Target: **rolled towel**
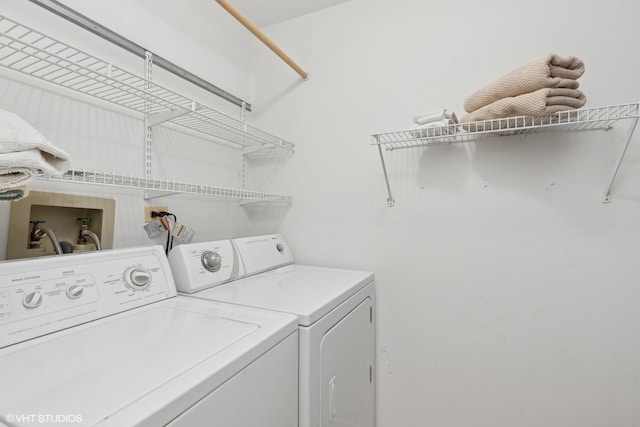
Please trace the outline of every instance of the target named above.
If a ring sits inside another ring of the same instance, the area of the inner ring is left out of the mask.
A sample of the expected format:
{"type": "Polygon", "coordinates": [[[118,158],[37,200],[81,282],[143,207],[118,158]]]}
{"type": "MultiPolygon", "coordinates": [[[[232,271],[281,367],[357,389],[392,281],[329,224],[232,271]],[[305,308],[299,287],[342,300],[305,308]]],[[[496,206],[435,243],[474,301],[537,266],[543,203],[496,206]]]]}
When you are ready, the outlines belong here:
{"type": "Polygon", "coordinates": [[[503,98],[512,97],[536,91],[545,88],[559,88],[576,89],[580,86],[576,80],[584,73],[585,69],[583,61],[573,56],[561,56],[554,54],[549,54],[532,61],[508,73],[496,81],[482,88],[465,99],[464,108],[467,112],[472,112],[503,98]]]}
{"type": "Polygon", "coordinates": [[[444,119],[438,121],[430,122],[424,125],[419,126],[411,130],[411,134],[413,138],[425,138],[445,136],[454,134],[458,131],[457,118],[455,124],[452,119],[444,119]]]}
{"type": "Polygon", "coordinates": [[[439,111],[418,115],[414,115],[413,119],[414,123],[420,125],[424,125],[432,122],[436,122],[448,119],[452,120],[454,123],[458,123],[457,117],[454,113],[444,109],[439,111]]]}
{"type": "MultiPolygon", "coordinates": [[[[465,115],[461,120],[461,122],[466,130],[475,131],[476,127],[468,123],[472,122],[519,116],[547,116],[559,112],[583,107],[586,103],[586,98],[580,90],[575,89],[553,88],[548,88],[517,96],[501,99],[465,115]]],[[[505,127],[508,126],[509,122],[505,122],[505,127]]]]}
{"type": "Polygon", "coordinates": [[[28,196],[29,192],[27,186],[23,186],[16,188],[4,189],[0,189],[0,201],[14,201],[22,199],[28,196]]]}
{"type": "Polygon", "coordinates": [[[14,188],[25,185],[31,181],[40,173],[55,176],[61,175],[69,170],[69,162],[53,156],[47,152],[43,152],[36,148],[23,151],[0,153],[0,188],[14,188]]]}

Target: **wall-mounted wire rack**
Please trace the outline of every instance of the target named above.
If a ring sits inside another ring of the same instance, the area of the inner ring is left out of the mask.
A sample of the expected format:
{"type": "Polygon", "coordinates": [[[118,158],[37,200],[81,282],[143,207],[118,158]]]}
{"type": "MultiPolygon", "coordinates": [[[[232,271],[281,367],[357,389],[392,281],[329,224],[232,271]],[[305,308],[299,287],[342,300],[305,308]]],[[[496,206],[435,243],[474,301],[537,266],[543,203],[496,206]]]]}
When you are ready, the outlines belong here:
{"type": "Polygon", "coordinates": [[[547,132],[563,132],[601,130],[610,130],[615,123],[621,120],[629,120],[629,126],[624,145],[613,172],[602,201],[609,202],[611,189],[621,163],[626,152],[640,115],[640,103],[630,103],[602,107],[588,108],[565,111],[547,116],[521,116],[459,124],[405,130],[371,135],[371,144],[378,147],[381,162],[388,193],[388,206],[394,206],[395,202],[392,196],[385,160],[383,153],[383,149],[390,151],[398,149],[427,146],[433,144],[448,144],[474,141],[484,137],[520,135],[547,132]]]}
{"type": "Polygon", "coordinates": [[[58,182],[77,183],[144,190],[150,192],[149,198],[153,198],[154,191],[159,196],[183,193],[224,198],[247,202],[264,202],[268,201],[289,202],[293,199],[288,196],[245,190],[189,183],[183,183],[160,179],[146,178],[100,171],[80,169],[73,169],[61,176],[52,176],[42,175],[38,178],[44,180],[58,182]]]}
{"type": "Polygon", "coordinates": [[[240,149],[243,155],[241,168],[244,169],[244,155],[264,150],[294,153],[294,144],[256,128],[246,123],[244,107],[240,119],[232,117],[152,82],[151,78],[152,54],[148,53],[145,65],[145,76],[141,77],[94,56],[48,36],[6,17],[0,15],[0,67],[11,70],[44,82],[140,113],[145,122],[145,167],[145,179],[151,179],[151,127],[168,122],[232,145],[240,149]]]}
{"type": "Polygon", "coordinates": [[[30,76],[144,114],[149,114],[153,124],[168,121],[203,134],[242,146],[266,146],[292,150],[295,145],[253,127],[243,121],[215,110],[118,67],[106,61],[79,50],[0,15],[0,66],[11,69],[30,76]]]}

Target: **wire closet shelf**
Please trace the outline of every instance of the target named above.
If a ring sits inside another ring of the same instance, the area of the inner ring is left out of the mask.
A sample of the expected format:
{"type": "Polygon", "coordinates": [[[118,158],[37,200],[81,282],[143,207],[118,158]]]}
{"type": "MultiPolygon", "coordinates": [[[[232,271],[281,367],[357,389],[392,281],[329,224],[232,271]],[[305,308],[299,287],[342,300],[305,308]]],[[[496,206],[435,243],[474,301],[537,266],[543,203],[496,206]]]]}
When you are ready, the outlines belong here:
{"type": "Polygon", "coordinates": [[[43,34],[8,18],[0,15],[0,66],[64,88],[84,94],[149,116],[151,120],[157,119],[157,122],[167,121],[211,137],[243,147],[278,149],[293,151],[294,144],[251,126],[242,121],[215,110],[127,71],[112,64],[43,34]],[[169,117],[165,121],[162,117],[169,117]]]}
{"type": "Polygon", "coordinates": [[[38,178],[43,180],[109,186],[123,188],[140,189],[159,193],[158,195],[185,193],[255,202],[269,201],[290,202],[292,197],[246,190],[212,186],[199,184],[183,183],[159,179],[137,177],[100,171],[81,169],[73,169],[61,176],[53,176],[43,175],[38,178]]]}
{"type": "Polygon", "coordinates": [[[611,189],[616,176],[627,149],[640,115],[640,102],[599,107],[587,108],[564,111],[545,116],[522,116],[430,127],[416,128],[406,130],[375,134],[371,134],[371,145],[377,146],[381,161],[389,197],[387,201],[389,206],[394,206],[395,202],[392,195],[383,152],[383,148],[387,151],[399,149],[427,146],[433,144],[448,144],[474,141],[486,137],[521,135],[548,132],[567,132],[611,129],[615,123],[621,120],[628,120],[630,123],[623,149],[619,157],[602,201],[609,202],[611,189]]]}
{"type": "Polygon", "coordinates": [[[426,128],[419,128],[371,135],[372,139],[371,145],[381,145],[389,150],[422,146],[439,143],[457,143],[473,141],[483,137],[529,134],[547,132],[562,132],[596,130],[608,130],[619,120],[640,117],[640,103],[630,103],[601,107],[587,108],[560,112],[547,116],[521,116],[480,121],[463,124],[448,125],[426,128]]]}

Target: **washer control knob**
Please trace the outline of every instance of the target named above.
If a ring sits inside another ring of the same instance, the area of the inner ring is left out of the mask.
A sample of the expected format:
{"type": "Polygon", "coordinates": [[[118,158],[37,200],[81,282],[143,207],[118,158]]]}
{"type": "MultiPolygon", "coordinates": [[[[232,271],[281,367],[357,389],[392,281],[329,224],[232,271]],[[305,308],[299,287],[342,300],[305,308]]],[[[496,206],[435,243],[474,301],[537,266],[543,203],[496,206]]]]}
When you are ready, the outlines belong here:
{"type": "Polygon", "coordinates": [[[150,285],[151,281],[151,275],[150,271],[145,268],[141,267],[130,267],[125,273],[124,280],[127,285],[132,289],[137,290],[144,290],[150,285]]]}
{"type": "Polygon", "coordinates": [[[41,291],[36,290],[29,293],[24,296],[23,301],[22,300],[23,304],[26,308],[35,308],[41,305],[43,301],[43,297],[41,291]]]}
{"type": "Polygon", "coordinates": [[[280,243],[279,242],[276,246],[276,249],[279,251],[277,252],[283,253],[284,251],[284,245],[280,243]]]}
{"type": "Polygon", "coordinates": [[[201,260],[202,264],[206,270],[213,272],[217,271],[221,268],[222,258],[218,253],[210,251],[204,251],[201,256],[201,260]]]}
{"type": "Polygon", "coordinates": [[[71,285],[66,289],[66,293],[68,297],[72,299],[76,299],[81,297],[84,291],[84,287],[82,285],[74,284],[72,285],[71,285]]]}

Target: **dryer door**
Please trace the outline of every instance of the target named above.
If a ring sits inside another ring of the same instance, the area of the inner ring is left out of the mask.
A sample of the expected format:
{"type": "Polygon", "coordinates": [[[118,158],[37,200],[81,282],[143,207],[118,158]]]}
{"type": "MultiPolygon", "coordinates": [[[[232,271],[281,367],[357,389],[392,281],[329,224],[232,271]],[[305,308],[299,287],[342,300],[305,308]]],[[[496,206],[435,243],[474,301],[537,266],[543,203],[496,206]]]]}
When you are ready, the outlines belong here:
{"type": "Polygon", "coordinates": [[[321,380],[321,427],[374,427],[374,387],[373,376],[375,351],[373,313],[373,303],[371,298],[368,297],[323,336],[320,350],[321,380]]]}

